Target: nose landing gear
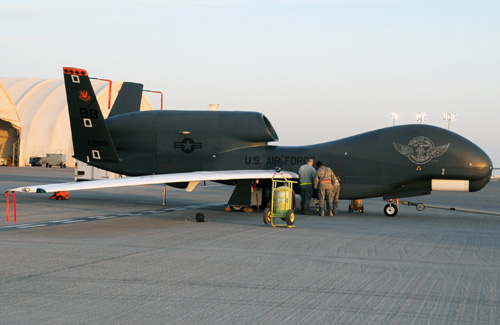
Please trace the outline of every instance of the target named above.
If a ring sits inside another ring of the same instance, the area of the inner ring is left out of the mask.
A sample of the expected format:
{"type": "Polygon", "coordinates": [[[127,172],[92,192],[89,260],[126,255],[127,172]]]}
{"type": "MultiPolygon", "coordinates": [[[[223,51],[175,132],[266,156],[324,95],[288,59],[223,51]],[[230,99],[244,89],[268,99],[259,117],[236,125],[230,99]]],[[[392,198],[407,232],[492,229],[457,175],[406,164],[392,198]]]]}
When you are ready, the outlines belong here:
{"type": "Polygon", "coordinates": [[[389,217],[394,217],[398,214],[399,210],[399,199],[396,199],[394,202],[392,199],[387,201],[389,202],[384,208],[384,214],[389,217]]]}

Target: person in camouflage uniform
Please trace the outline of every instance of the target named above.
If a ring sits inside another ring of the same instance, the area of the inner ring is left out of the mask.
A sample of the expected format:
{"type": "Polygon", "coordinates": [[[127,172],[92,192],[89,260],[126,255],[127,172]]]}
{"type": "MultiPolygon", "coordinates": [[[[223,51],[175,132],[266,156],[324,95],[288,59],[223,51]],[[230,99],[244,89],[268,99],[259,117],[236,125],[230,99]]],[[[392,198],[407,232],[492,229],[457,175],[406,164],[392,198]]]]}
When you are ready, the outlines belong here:
{"type": "Polygon", "coordinates": [[[336,178],[334,184],[334,192],[333,215],[337,215],[336,210],[338,206],[338,202],[340,190],[340,183],[338,179],[339,178],[336,178]]]}
{"type": "Polygon", "coordinates": [[[316,165],[318,169],[317,168],[316,175],[314,181],[314,188],[317,189],[317,194],[319,202],[320,210],[320,215],[323,216],[325,215],[325,202],[326,200],[326,205],[329,211],[329,215],[333,216],[336,211],[334,205],[335,194],[334,191],[334,185],[336,180],[336,176],[330,168],[323,165],[321,161],[318,161],[316,165]]]}

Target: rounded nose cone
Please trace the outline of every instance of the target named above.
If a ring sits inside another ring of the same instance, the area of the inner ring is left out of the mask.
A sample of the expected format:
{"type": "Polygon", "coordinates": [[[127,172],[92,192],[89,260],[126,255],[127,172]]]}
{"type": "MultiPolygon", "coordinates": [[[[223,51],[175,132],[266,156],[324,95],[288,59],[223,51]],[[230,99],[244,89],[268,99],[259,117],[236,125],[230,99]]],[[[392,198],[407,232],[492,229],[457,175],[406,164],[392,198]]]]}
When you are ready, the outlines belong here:
{"type": "Polygon", "coordinates": [[[489,182],[493,169],[493,165],[489,156],[478,146],[471,141],[460,135],[449,131],[443,130],[442,137],[443,143],[450,142],[449,150],[442,157],[444,163],[456,167],[454,175],[446,174],[446,175],[455,179],[463,179],[469,181],[469,191],[476,191],[481,189],[489,182]]]}
{"type": "Polygon", "coordinates": [[[490,177],[493,169],[493,164],[490,158],[483,150],[476,146],[476,149],[471,156],[471,165],[475,170],[474,176],[478,178],[490,177]]]}
{"type": "Polygon", "coordinates": [[[469,183],[469,191],[472,192],[477,191],[483,188],[490,180],[493,169],[493,164],[489,156],[481,149],[474,144],[475,149],[471,150],[470,157],[470,165],[472,169],[471,175],[469,183]]]}

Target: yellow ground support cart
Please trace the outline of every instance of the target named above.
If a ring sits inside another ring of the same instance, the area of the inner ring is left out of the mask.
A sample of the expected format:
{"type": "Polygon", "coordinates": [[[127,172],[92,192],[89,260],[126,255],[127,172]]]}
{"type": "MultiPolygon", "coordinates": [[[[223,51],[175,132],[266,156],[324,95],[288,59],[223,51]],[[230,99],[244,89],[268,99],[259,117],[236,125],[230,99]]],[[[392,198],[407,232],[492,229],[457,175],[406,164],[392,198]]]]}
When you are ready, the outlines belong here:
{"type": "MultiPolygon", "coordinates": [[[[285,226],[289,228],[293,228],[295,219],[294,207],[295,203],[295,193],[293,190],[293,183],[297,183],[294,181],[288,181],[281,173],[283,179],[278,180],[272,179],[272,187],[271,206],[266,208],[263,213],[263,218],[264,224],[271,224],[273,227],[278,226],[285,226]],[[275,224],[275,218],[279,218],[286,222],[286,224],[275,224]]],[[[275,171],[279,172],[280,170],[275,171]]]]}
{"type": "Polygon", "coordinates": [[[351,200],[351,202],[349,206],[348,212],[350,213],[354,211],[358,211],[362,213],[363,213],[364,209],[363,204],[362,206],[362,201],[361,199],[357,199],[355,200],[351,200]]]}

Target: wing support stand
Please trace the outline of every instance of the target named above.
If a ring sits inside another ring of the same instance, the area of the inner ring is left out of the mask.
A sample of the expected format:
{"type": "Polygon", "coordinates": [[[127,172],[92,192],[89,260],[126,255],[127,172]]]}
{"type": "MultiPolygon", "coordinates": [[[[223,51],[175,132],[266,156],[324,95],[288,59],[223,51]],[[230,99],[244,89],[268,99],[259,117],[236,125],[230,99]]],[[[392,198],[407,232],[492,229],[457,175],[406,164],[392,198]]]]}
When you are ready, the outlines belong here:
{"type": "MultiPolygon", "coordinates": [[[[13,212],[13,222],[17,222],[16,199],[15,201],[15,193],[13,190],[12,194],[13,212]]],[[[10,218],[9,193],[8,191],[5,192],[6,196],[6,202],[7,222],[10,222],[10,218]]]]}
{"type": "Polygon", "coordinates": [[[163,204],[161,205],[166,206],[166,184],[164,184],[163,189],[163,204]]]}

